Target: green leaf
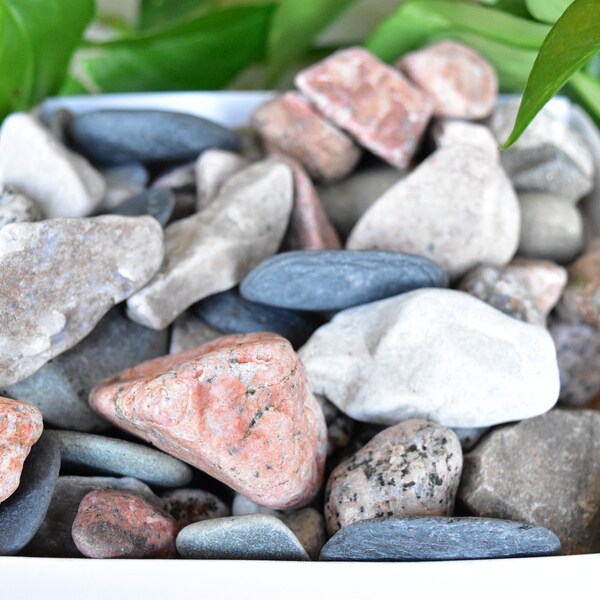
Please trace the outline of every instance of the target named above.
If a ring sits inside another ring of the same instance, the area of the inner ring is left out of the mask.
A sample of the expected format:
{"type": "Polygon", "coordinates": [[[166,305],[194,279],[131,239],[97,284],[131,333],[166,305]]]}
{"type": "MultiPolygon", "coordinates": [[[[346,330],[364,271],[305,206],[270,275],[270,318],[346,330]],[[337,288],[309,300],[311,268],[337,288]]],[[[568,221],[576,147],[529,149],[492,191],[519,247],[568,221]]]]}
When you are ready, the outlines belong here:
{"type": "Polygon", "coordinates": [[[145,30],[162,27],[184,18],[188,18],[192,15],[197,15],[202,12],[215,3],[215,0],[142,0],[140,12],[140,29],[145,30]]]}
{"type": "Polygon", "coordinates": [[[482,0],[481,4],[492,5],[498,10],[525,18],[529,18],[530,14],[527,8],[526,1],[524,0],[482,0]]]}
{"type": "Polygon", "coordinates": [[[353,4],[357,0],[320,0],[316,1],[298,0],[282,0],[274,14],[268,42],[268,68],[270,81],[274,82],[285,70],[290,65],[312,46],[313,39],[328,25],[353,4]]]}
{"type": "Polygon", "coordinates": [[[574,0],[526,0],[527,8],[531,15],[538,20],[549,23],[555,23],[573,1],[574,0]]]}
{"type": "Polygon", "coordinates": [[[0,0],[0,54],[3,58],[2,67],[0,71],[0,119],[11,111],[28,109],[46,96],[55,93],[59,88],[65,76],[71,57],[94,13],[94,0],[47,0],[42,4],[37,0],[0,0]]]}
{"type": "Polygon", "coordinates": [[[542,44],[528,80],[517,116],[515,126],[503,148],[507,148],[513,144],[545,104],[551,99],[579,68],[586,64],[600,49],[600,2],[596,0],[575,0],[558,20],[542,44]]]}
{"type": "Polygon", "coordinates": [[[582,72],[578,72],[570,79],[570,85],[575,91],[579,101],[583,104],[592,117],[595,119],[596,123],[600,125],[600,81],[582,72]]]}

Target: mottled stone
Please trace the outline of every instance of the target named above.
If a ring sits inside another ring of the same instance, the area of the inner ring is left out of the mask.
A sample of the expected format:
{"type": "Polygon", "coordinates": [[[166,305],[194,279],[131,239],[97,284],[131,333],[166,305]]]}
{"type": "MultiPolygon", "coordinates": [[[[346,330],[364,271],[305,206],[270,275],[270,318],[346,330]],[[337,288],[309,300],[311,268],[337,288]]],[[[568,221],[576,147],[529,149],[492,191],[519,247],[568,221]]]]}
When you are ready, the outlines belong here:
{"type": "Polygon", "coordinates": [[[195,349],[146,362],[95,388],[90,395],[90,403],[93,408],[120,427],[150,442],[170,454],[202,470],[259,503],[276,508],[289,508],[309,503],[320,487],[326,448],[326,427],[322,412],[307,386],[303,367],[288,341],[270,332],[224,337],[195,349]]]}
{"type": "Polygon", "coordinates": [[[255,560],[308,560],[308,555],[298,540],[287,526],[279,519],[271,515],[256,514],[245,516],[219,518],[192,524],[181,530],[176,540],[177,550],[183,558],[255,560]]]}
{"type": "Polygon", "coordinates": [[[143,192],[148,184],[149,173],[142,163],[134,163],[124,165],[108,167],[101,171],[106,183],[106,190],[100,206],[102,210],[110,211],[120,205],[128,199],[143,192]]]}
{"type": "Polygon", "coordinates": [[[238,144],[237,138],[233,133],[217,124],[202,118],[187,114],[153,110],[100,110],[79,114],[72,121],[69,128],[69,136],[83,154],[97,161],[112,164],[125,164],[133,162],[183,162],[196,159],[199,154],[208,148],[236,149],[238,144]]]}
{"type": "Polygon", "coordinates": [[[346,447],[351,443],[355,429],[355,422],[341,411],[332,403],[323,396],[316,394],[314,395],[320,405],[326,420],[328,441],[327,452],[328,457],[338,450],[346,447]]]}
{"type": "Polygon", "coordinates": [[[414,417],[429,418],[449,427],[482,427],[528,418],[549,410],[559,398],[559,379],[554,346],[547,330],[511,318],[468,294],[453,290],[423,289],[340,312],[327,324],[318,329],[299,353],[308,373],[314,392],[325,396],[346,414],[357,420],[385,424],[393,424],[414,417]]]}
{"type": "Polygon", "coordinates": [[[508,179],[499,164],[477,147],[464,145],[438,149],[408,176],[384,193],[356,224],[347,242],[347,249],[377,249],[418,254],[433,260],[449,272],[452,278],[461,277],[471,268],[480,264],[503,265],[510,261],[517,249],[519,238],[520,214],[517,198],[508,179]]]}
{"type": "Polygon", "coordinates": [[[427,46],[419,50],[406,54],[396,65],[434,101],[434,113],[439,116],[473,119],[480,119],[490,115],[496,103],[498,92],[498,78],[492,65],[471,48],[454,41],[444,40],[427,46]]]}
{"type": "Polygon", "coordinates": [[[320,62],[298,73],[295,78],[296,85],[301,90],[323,115],[348,132],[362,145],[391,164],[401,168],[407,167],[418,147],[419,143],[431,116],[433,107],[431,100],[419,90],[411,85],[399,72],[381,62],[373,55],[361,48],[355,47],[337,52],[320,62]]]}
{"type": "Polygon", "coordinates": [[[15,188],[10,186],[0,186],[0,229],[5,226],[13,223],[24,222],[32,222],[41,220],[43,216],[39,208],[35,202],[27,196],[15,188]]]}
{"type": "Polygon", "coordinates": [[[229,508],[222,500],[212,493],[202,490],[197,489],[179,488],[181,489],[171,490],[162,494],[162,506],[176,521],[180,529],[188,525],[193,523],[211,519],[230,516],[230,512],[229,508]]]}
{"type": "Polygon", "coordinates": [[[171,558],[175,556],[175,540],[178,528],[174,519],[164,510],[140,496],[120,490],[98,490],[89,492],[82,500],[72,528],[73,539],[79,551],[85,556],[92,558],[171,558]]]}
{"type": "Polygon", "coordinates": [[[424,287],[442,287],[447,285],[447,275],[438,265],[423,257],[393,252],[371,251],[322,251],[304,252],[298,251],[279,254],[263,262],[246,276],[240,287],[241,294],[249,300],[289,309],[316,311],[330,311],[339,310],[381,299],[424,287]]]}
{"type": "Polygon", "coordinates": [[[169,349],[169,354],[175,354],[182,351],[197,347],[221,337],[223,333],[210,326],[191,312],[186,312],[176,319],[171,330],[171,339],[169,349]]]}
{"type": "Polygon", "coordinates": [[[101,216],[87,219],[53,219],[35,223],[19,223],[6,226],[0,230],[0,380],[0,386],[11,385],[31,375],[49,360],[72,347],[87,335],[113,305],[127,298],[146,283],[159,268],[163,256],[162,231],[158,223],[150,217],[101,216]]]}
{"type": "Polygon", "coordinates": [[[91,214],[99,204],[105,192],[105,183],[102,177],[86,160],[69,150],[55,138],[47,128],[33,116],[25,113],[14,113],[4,120],[0,133],[0,184],[14,186],[31,198],[39,205],[46,218],[65,217],[81,217],[91,214]]]}
{"type": "Polygon", "coordinates": [[[0,504],[10,497],[19,486],[21,474],[25,460],[29,454],[32,446],[36,443],[42,433],[43,428],[42,415],[36,407],[30,404],[0,397],[0,504]]]}
{"type": "Polygon", "coordinates": [[[169,222],[175,206],[175,198],[173,193],[169,190],[165,188],[153,188],[144,191],[130,198],[111,212],[114,214],[129,216],[150,216],[154,218],[164,227],[169,222]]]}
{"type": "Polygon", "coordinates": [[[361,155],[360,150],[349,137],[318,114],[303,95],[295,92],[287,92],[260,106],[252,115],[251,122],[262,137],[267,147],[293,157],[305,168],[312,177],[326,181],[330,181],[343,178],[353,170],[361,155]]]}
{"type": "Polygon", "coordinates": [[[480,428],[470,427],[472,428],[454,428],[453,430],[460,442],[463,453],[471,450],[478,444],[481,439],[490,429],[486,427],[480,428]]]}
{"type": "Polygon", "coordinates": [[[497,160],[501,159],[498,147],[498,142],[492,132],[487,126],[477,123],[455,119],[438,119],[435,124],[432,130],[434,142],[437,148],[457,146],[458,145],[472,145],[477,147],[487,153],[491,157],[497,160]]]}
{"type": "Polygon", "coordinates": [[[515,520],[547,528],[555,532],[561,540],[564,552],[568,554],[600,551],[600,489],[596,483],[600,477],[600,413],[586,410],[575,411],[553,410],[547,414],[493,431],[470,453],[466,455],[459,497],[472,514],[515,520]]]}
{"type": "Polygon", "coordinates": [[[171,224],[165,231],[165,260],[160,271],[147,286],[128,301],[128,314],[136,322],[155,329],[163,329],[193,303],[234,286],[257,264],[276,252],[283,238],[292,208],[292,176],[289,167],[278,162],[266,161],[248,167],[229,180],[222,188],[218,196],[204,211],[171,224]]]}
{"type": "Polygon", "coordinates": [[[204,151],[198,158],[195,164],[195,176],[197,199],[196,208],[199,211],[205,208],[217,197],[220,190],[224,183],[231,177],[244,168],[248,166],[248,161],[236,153],[220,149],[204,151]]]}
{"type": "Polygon", "coordinates": [[[400,562],[479,559],[556,555],[560,553],[561,545],[556,535],[547,529],[505,520],[467,517],[459,518],[436,517],[412,518],[391,517],[358,522],[342,529],[326,544],[321,553],[320,560],[331,561],[365,561],[372,562],[387,561],[400,562]]]}

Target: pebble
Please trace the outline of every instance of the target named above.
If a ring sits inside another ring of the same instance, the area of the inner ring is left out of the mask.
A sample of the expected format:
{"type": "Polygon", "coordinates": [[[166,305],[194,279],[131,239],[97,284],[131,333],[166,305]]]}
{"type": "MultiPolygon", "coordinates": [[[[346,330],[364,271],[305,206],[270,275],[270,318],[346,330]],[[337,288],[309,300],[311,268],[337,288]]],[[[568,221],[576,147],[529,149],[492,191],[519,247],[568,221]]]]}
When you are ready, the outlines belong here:
{"type": "Polygon", "coordinates": [[[193,523],[211,519],[230,516],[230,511],[228,506],[219,498],[210,492],[198,489],[181,488],[174,490],[170,490],[162,494],[162,507],[176,520],[179,530],[193,523]]]}
{"type": "Polygon", "coordinates": [[[515,320],[464,292],[439,289],[423,289],[341,312],[316,331],[299,353],[315,392],[324,395],[347,415],[357,420],[383,424],[394,424],[406,419],[417,417],[432,419],[448,427],[483,427],[532,417],[550,409],[559,397],[559,378],[554,345],[546,329],[515,320]]]}
{"type": "Polygon", "coordinates": [[[234,133],[208,120],[187,114],[155,110],[99,110],[80,114],[73,119],[68,130],[69,136],[77,148],[86,156],[96,161],[111,164],[168,162],[173,163],[195,160],[202,151],[212,148],[235,150],[239,143],[234,133]]]}
{"type": "Polygon", "coordinates": [[[89,391],[104,379],[138,363],[165,354],[167,350],[168,331],[157,332],[141,326],[127,319],[120,307],[115,307],[108,312],[85,338],[75,346],[49,361],[32,375],[17,383],[0,390],[0,394],[30,402],[39,408],[47,422],[57,427],[82,431],[102,431],[108,427],[108,423],[91,410],[88,404],[89,391]]]}
{"type": "Polygon", "coordinates": [[[52,497],[60,469],[60,454],[56,442],[43,434],[31,450],[24,464],[19,487],[9,498],[0,503],[0,556],[17,554],[31,540],[43,521],[52,497]]]}
{"type": "Polygon", "coordinates": [[[196,210],[200,211],[205,208],[217,197],[220,190],[224,183],[231,177],[249,165],[248,161],[236,153],[224,150],[214,149],[216,150],[207,150],[200,155],[195,163],[195,180],[197,197],[196,210]]]}
{"type": "Polygon", "coordinates": [[[281,520],[271,515],[255,514],[246,516],[219,518],[192,524],[181,530],[176,540],[177,550],[183,558],[254,560],[308,560],[309,557],[297,538],[281,520]]]}
{"type": "Polygon", "coordinates": [[[321,486],[326,448],[326,427],[323,415],[307,384],[303,367],[288,341],[271,332],[224,337],[200,347],[143,363],[98,386],[90,395],[90,405],[100,414],[120,427],[152,443],[162,450],[196,467],[260,504],[277,508],[291,508],[309,503],[321,486]]]}
{"type": "Polygon", "coordinates": [[[338,450],[346,447],[351,443],[355,429],[355,422],[338,409],[335,405],[330,402],[323,396],[316,394],[314,395],[320,405],[325,417],[328,433],[327,457],[331,455],[338,450]]]}
{"type": "Polygon", "coordinates": [[[10,186],[0,186],[0,229],[5,226],[13,223],[26,222],[32,222],[41,220],[43,216],[39,208],[35,202],[24,194],[15,188],[10,186]]]}
{"type": "Polygon", "coordinates": [[[445,287],[448,282],[447,275],[438,265],[423,257],[394,252],[374,251],[317,251],[309,252],[296,251],[276,255],[257,266],[243,281],[240,288],[241,294],[248,300],[288,309],[315,311],[329,311],[340,310],[424,287],[445,287]]]}
{"type": "Polygon", "coordinates": [[[528,557],[560,554],[561,544],[556,535],[547,529],[506,520],[466,517],[458,518],[436,517],[425,517],[407,518],[392,517],[358,522],[342,529],[326,544],[321,553],[320,560],[331,561],[364,561],[375,562],[384,561],[403,562],[528,557]]]}
{"type": "MultiPolygon", "coordinates": [[[[182,165],[167,168],[152,184],[152,188],[166,188],[175,191],[179,191],[184,190],[189,191],[196,188],[196,169],[197,161],[186,163],[182,165]]],[[[203,154],[215,152],[221,152],[216,150],[206,150],[203,154]]]]}
{"type": "Polygon", "coordinates": [[[439,149],[423,162],[409,175],[382,195],[358,222],[348,238],[347,248],[355,250],[376,249],[417,254],[432,260],[448,271],[452,279],[459,278],[472,268],[480,264],[500,266],[508,263],[516,252],[519,240],[520,213],[518,200],[503,170],[497,162],[478,148],[466,145],[439,149]]]}
{"type": "Polygon", "coordinates": [[[509,519],[547,528],[555,532],[561,540],[564,552],[570,554],[600,551],[600,488],[594,483],[600,479],[600,413],[588,410],[569,411],[558,409],[538,417],[491,432],[465,459],[459,498],[470,512],[476,515],[509,519]]]}
{"type": "Polygon", "coordinates": [[[434,113],[438,116],[471,119],[480,119],[490,116],[495,106],[498,94],[498,78],[492,65],[479,54],[469,47],[454,41],[447,40],[434,43],[416,51],[406,54],[395,66],[405,73],[434,103],[434,113]]]}
{"type": "Polygon", "coordinates": [[[324,119],[311,105],[307,98],[296,92],[286,92],[259,107],[251,117],[251,122],[261,136],[266,146],[273,151],[277,151],[290,156],[300,163],[313,178],[324,181],[331,181],[343,178],[353,171],[361,155],[361,151],[350,138],[331,123],[324,119]]]}
{"type": "Polygon", "coordinates": [[[47,433],[56,439],[60,448],[62,465],[78,468],[86,468],[100,474],[133,477],[151,485],[163,487],[179,487],[188,484],[192,478],[192,471],[190,467],[173,457],[151,448],[123,440],[93,434],[68,431],[55,430],[47,433]]]}
{"type": "Polygon", "coordinates": [[[82,500],[72,528],[73,539],[78,549],[84,556],[93,558],[175,558],[175,540],[178,530],[176,522],[171,516],[156,505],[137,495],[119,490],[99,490],[89,492],[82,500]]]}
{"type": "Polygon", "coordinates": [[[410,83],[403,75],[380,61],[368,51],[357,46],[336,52],[324,60],[298,73],[295,78],[296,86],[307,96],[309,101],[327,118],[349,133],[363,146],[392,165],[401,168],[407,167],[414,155],[432,114],[433,104],[429,98],[410,83]]]}
{"type": "Polygon", "coordinates": [[[460,442],[463,453],[473,449],[478,444],[481,439],[490,429],[486,427],[478,428],[473,427],[469,428],[454,428],[453,430],[460,442]]]}
{"type": "Polygon", "coordinates": [[[446,118],[436,120],[435,124],[432,130],[433,137],[436,148],[449,147],[468,144],[477,147],[496,160],[500,160],[500,153],[498,147],[498,142],[494,135],[488,127],[479,123],[446,118]]]}
{"type": "Polygon", "coordinates": [[[53,219],[35,223],[16,223],[0,229],[0,375],[0,387],[11,385],[31,375],[51,359],[72,347],[85,337],[112,306],[128,297],[145,284],[160,267],[163,257],[162,230],[157,222],[149,217],[131,218],[111,215],[84,219],[53,219]]]}
{"type": "Polygon", "coordinates": [[[165,260],[160,271],[145,288],[131,297],[127,304],[129,317],[140,324],[156,329],[163,329],[192,304],[204,298],[235,286],[257,264],[276,252],[283,238],[292,208],[292,176],[289,167],[278,162],[266,161],[251,166],[234,176],[223,186],[218,197],[204,211],[169,225],[165,231],[165,260]]]}
{"type": "Polygon", "coordinates": [[[132,163],[130,164],[108,167],[101,171],[106,183],[106,190],[100,208],[109,212],[120,205],[128,199],[143,192],[146,188],[149,178],[149,173],[142,163],[132,163]]]}
{"type": "Polygon", "coordinates": [[[270,331],[276,333],[289,340],[295,348],[301,346],[324,321],[318,316],[303,312],[273,307],[249,301],[243,298],[237,289],[232,289],[206,298],[195,305],[194,309],[197,315],[210,326],[224,333],[250,333],[264,331],[270,331]]]}
{"type": "Polygon", "coordinates": [[[14,186],[36,202],[46,218],[67,217],[83,217],[91,214],[100,203],[105,193],[105,183],[101,175],[85,159],[69,150],[35,117],[25,113],[14,113],[4,120],[0,133],[0,185],[14,186]]]}
{"type": "Polygon", "coordinates": [[[171,191],[165,188],[151,188],[140,193],[130,198],[113,210],[112,213],[127,216],[143,216],[147,215],[155,218],[164,228],[169,221],[175,206],[175,196],[171,191]]]}
{"type": "Polygon", "coordinates": [[[51,111],[42,111],[40,115],[39,114],[41,120],[48,128],[54,137],[64,144],[68,144],[66,133],[68,125],[74,116],[72,112],[63,108],[62,108],[51,111]]]}
{"type": "Polygon", "coordinates": [[[199,318],[190,311],[183,314],[175,320],[171,329],[171,339],[169,349],[169,354],[174,354],[186,350],[197,347],[221,337],[223,333],[215,329],[199,318]]]}
{"type": "Polygon", "coordinates": [[[370,518],[397,516],[447,516],[452,515],[461,474],[463,460],[460,442],[453,431],[430,421],[412,419],[388,428],[377,435],[349,459],[339,464],[332,472],[328,482],[325,497],[325,515],[328,532],[332,534],[352,523],[370,518]]]}
{"type": "Polygon", "coordinates": [[[12,495],[19,486],[23,465],[32,447],[41,436],[43,428],[42,415],[36,407],[30,404],[0,397],[0,504],[12,495]]]}

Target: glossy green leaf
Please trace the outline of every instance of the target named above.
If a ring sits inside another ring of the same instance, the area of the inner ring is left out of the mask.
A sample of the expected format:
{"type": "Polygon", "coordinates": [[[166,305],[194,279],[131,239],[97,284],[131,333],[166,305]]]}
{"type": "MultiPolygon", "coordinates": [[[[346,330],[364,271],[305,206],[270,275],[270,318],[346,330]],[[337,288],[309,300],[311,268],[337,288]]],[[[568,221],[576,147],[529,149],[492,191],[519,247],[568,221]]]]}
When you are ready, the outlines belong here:
{"type": "Polygon", "coordinates": [[[573,1],[574,0],[526,0],[527,9],[533,17],[541,21],[549,23],[555,23],[573,1]]]}
{"type": "Polygon", "coordinates": [[[199,14],[211,6],[215,4],[215,0],[142,0],[140,11],[140,29],[145,30],[162,27],[169,24],[176,22],[184,18],[188,18],[199,14]]]}
{"type": "Polygon", "coordinates": [[[482,0],[481,4],[491,5],[498,10],[521,17],[528,18],[530,14],[527,8],[526,0],[482,0]]]}
{"type": "Polygon", "coordinates": [[[600,126],[600,81],[593,77],[582,72],[578,72],[571,78],[570,83],[571,87],[575,90],[578,100],[587,110],[600,126]]]}
{"type": "Polygon", "coordinates": [[[514,128],[504,146],[506,148],[513,144],[545,104],[551,99],[579,68],[586,64],[600,49],[600,2],[596,0],[575,0],[556,23],[542,44],[526,85],[514,128]]]}

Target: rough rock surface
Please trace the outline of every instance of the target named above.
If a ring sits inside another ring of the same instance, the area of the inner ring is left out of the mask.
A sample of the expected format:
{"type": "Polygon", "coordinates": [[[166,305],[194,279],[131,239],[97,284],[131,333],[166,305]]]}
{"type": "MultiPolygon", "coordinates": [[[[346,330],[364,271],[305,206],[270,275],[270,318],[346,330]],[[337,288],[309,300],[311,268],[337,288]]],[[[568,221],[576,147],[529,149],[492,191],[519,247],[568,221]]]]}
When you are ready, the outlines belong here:
{"type": "Polygon", "coordinates": [[[179,489],[168,491],[162,494],[162,506],[176,521],[180,529],[192,523],[217,518],[230,516],[230,511],[228,506],[219,498],[210,492],[198,489],[179,488],[179,489]]]}
{"type": "Polygon", "coordinates": [[[32,222],[41,220],[43,216],[37,204],[27,196],[15,188],[10,186],[0,186],[0,229],[5,226],[13,223],[24,222],[32,222]]]}
{"type": "Polygon", "coordinates": [[[205,208],[217,197],[220,190],[227,180],[244,168],[248,166],[248,161],[236,153],[224,150],[215,149],[203,152],[198,158],[194,167],[197,199],[196,208],[199,211],[205,208]]]}
{"type": "Polygon", "coordinates": [[[498,148],[498,142],[489,128],[482,124],[456,119],[438,119],[432,130],[434,142],[437,148],[448,147],[467,144],[475,146],[487,153],[492,158],[499,160],[500,156],[498,148]]]}

